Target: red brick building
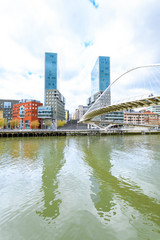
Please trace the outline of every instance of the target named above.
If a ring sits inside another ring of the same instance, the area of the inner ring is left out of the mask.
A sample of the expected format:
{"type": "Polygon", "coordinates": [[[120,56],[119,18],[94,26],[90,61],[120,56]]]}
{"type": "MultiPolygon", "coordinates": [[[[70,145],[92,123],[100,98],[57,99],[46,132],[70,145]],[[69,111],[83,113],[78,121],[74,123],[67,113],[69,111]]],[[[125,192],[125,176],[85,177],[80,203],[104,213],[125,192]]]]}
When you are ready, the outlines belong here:
{"type": "Polygon", "coordinates": [[[39,121],[38,116],[38,107],[44,105],[38,101],[34,100],[30,100],[24,99],[19,102],[19,104],[17,104],[13,105],[13,114],[12,118],[20,120],[20,128],[24,128],[26,129],[31,128],[31,122],[37,120],[39,121]]]}

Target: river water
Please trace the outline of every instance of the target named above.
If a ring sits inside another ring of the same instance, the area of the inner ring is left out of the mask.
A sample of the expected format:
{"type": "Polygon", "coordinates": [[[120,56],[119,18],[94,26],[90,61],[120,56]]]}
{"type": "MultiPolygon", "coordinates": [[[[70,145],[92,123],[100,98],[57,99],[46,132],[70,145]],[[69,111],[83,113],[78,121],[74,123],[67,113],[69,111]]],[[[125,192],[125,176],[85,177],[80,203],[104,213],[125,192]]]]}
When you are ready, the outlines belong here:
{"type": "Polygon", "coordinates": [[[34,138],[0,138],[0,239],[5,240],[82,240],[135,240],[139,239],[152,240],[160,240],[160,136],[144,135],[139,136],[75,137],[56,137],[34,138]]]}

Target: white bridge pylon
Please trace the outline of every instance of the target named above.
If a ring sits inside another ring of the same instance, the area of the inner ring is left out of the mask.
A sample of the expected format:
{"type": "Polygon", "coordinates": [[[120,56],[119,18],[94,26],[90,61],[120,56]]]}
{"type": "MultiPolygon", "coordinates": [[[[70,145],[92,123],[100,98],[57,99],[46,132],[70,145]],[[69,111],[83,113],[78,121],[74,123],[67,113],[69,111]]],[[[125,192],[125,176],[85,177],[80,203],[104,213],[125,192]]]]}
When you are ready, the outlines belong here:
{"type": "Polygon", "coordinates": [[[122,111],[130,109],[141,108],[149,106],[160,105],[160,70],[159,68],[159,73],[157,69],[158,77],[158,79],[153,79],[154,81],[155,82],[151,83],[151,76],[147,76],[146,78],[146,82],[145,84],[149,86],[150,84],[150,88],[146,91],[148,93],[137,96],[129,96],[129,98],[122,100],[118,102],[115,102],[111,104],[106,106],[107,105],[99,106],[101,105],[97,103],[99,103],[101,98],[105,95],[107,91],[111,91],[111,97],[112,95],[111,87],[123,77],[129,73],[136,70],[144,68],[144,69],[149,68],[153,68],[160,67],[160,63],[156,64],[153,64],[135,67],[127,71],[114,80],[109,86],[99,97],[95,102],[82,117],[79,122],[86,123],[92,122],[93,119],[98,116],[112,112],[122,111]],[[155,85],[157,81],[158,85],[155,85]],[[157,86],[159,87],[159,89],[158,90],[157,86]]]}

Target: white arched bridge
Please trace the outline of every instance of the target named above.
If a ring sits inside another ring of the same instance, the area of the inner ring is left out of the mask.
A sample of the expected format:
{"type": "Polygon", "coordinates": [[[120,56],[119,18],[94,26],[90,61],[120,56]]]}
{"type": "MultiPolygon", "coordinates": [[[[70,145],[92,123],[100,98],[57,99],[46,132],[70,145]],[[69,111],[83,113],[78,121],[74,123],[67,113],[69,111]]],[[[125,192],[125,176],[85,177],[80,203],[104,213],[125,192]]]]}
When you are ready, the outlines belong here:
{"type": "Polygon", "coordinates": [[[98,123],[112,123],[103,121],[97,118],[99,116],[114,112],[125,111],[130,109],[134,109],[147,107],[151,106],[160,105],[160,64],[152,64],[150,65],[140,66],[131,69],[127,71],[114,80],[110,85],[97,99],[89,109],[82,117],[79,122],[86,123],[96,123],[98,126],[98,123]],[[108,105],[108,95],[110,101],[108,105]]]}

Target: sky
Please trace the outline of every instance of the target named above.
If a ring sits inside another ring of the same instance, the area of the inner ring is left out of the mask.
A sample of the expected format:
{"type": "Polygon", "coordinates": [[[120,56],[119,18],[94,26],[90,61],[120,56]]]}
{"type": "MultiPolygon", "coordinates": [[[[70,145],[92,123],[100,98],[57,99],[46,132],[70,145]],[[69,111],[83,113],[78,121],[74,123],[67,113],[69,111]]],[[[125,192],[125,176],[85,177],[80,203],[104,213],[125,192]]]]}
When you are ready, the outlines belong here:
{"type": "Polygon", "coordinates": [[[66,108],[73,112],[80,105],[86,105],[87,98],[91,96],[91,72],[98,56],[109,56],[111,65],[111,81],[130,68],[141,65],[160,62],[160,13],[159,15],[160,4],[160,0],[58,0],[0,0],[0,29],[1,33],[0,38],[0,99],[21,99],[26,98],[39,100],[44,103],[44,68],[45,52],[52,52],[58,54],[58,89],[66,99],[66,108]]]}

